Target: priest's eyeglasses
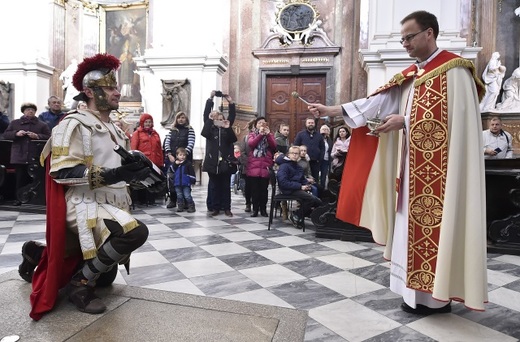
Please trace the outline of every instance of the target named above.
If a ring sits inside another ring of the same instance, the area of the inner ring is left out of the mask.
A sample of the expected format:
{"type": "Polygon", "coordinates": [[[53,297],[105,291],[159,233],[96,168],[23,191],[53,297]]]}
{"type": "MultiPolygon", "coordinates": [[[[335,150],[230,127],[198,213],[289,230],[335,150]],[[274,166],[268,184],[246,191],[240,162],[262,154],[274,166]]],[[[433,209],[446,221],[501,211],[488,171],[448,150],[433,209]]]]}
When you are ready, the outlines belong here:
{"type": "Polygon", "coordinates": [[[408,42],[408,43],[414,39],[417,35],[429,29],[430,28],[427,28],[423,30],[413,34],[406,35],[406,36],[401,38],[400,41],[401,44],[405,43],[403,42],[408,42]]]}

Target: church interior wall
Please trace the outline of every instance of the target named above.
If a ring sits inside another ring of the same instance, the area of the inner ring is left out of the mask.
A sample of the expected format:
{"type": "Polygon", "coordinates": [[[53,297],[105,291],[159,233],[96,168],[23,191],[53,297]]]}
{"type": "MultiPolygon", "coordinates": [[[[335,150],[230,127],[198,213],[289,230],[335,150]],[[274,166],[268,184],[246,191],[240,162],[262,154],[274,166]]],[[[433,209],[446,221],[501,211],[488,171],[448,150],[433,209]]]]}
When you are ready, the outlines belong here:
{"type": "MultiPolygon", "coordinates": [[[[142,89],[142,111],[150,112],[156,122],[160,122],[162,110],[161,79],[178,79],[189,78],[192,86],[191,108],[192,122],[196,131],[200,132],[203,106],[211,90],[219,89],[229,93],[238,105],[240,119],[245,120],[261,113],[259,105],[262,101],[262,74],[260,62],[252,54],[270,34],[276,19],[276,10],[283,0],[219,0],[204,2],[204,11],[198,1],[179,2],[146,0],[148,8],[147,39],[146,50],[138,61],[140,77],[146,89],[142,89]],[[204,57],[211,62],[199,62],[204,57]]],[[[340,50],[327,74],[331,78],[326,100],[328,104],[340,103],[364,96],[411,62],[400,44],[400,19],[413,10],[426,9],[438,15],[441,29],[439,46],[462,51],[474,57],[480,75],[493,51],[499,51],[507,68],[506,77],[518,66],[520,18],[513,13],[520,1],[441,0],[437,1],[419,0],[411,2],[404,0],[323,0],[311,2],[320,14],[321,28],[340,50]]],[[[20,41],[31,42],[0,57],[0,80],[16,82],[15,108],[19,108],[23,101],[33,101],[43,110],[50,94],[63,95],[58,76],[74,58],[79,60],[98,51],[103,43],[100,33],[104,23],[94,2],[74,0],[57,0],[51,1],[27,0],[23,2],[11,1],[0,14],[0,20],[18,33],[4,37],[5,46],[18,46],[20,41]],[[29,27],[11,13],[19,13],[29,6],[33,9],[27,13],[25,22],[38,23],[29,27]],[[7,65],[16,65],[15,70],[7,65]]],[[[166,128],[158,127],[163,138],[167,132],[166,128]]],[[[202,139],[198,139],[197,148],[202,151],[202,139]]]]}
{"type": "Polygon", "coordinates": [[[12,115],[16,118],[21,116],[20,109],[22,103],[28,101],[36,103],[39,108],[44,108],[52,86],[52,76],[54,68],[50,63],[49,54],[52,20],[52,4],[46,1],[30,0],[26,1],[13,1],[1,4],[0,21],[9,34],[3,34],[2,43],[5,48],[0,56],[0,79],[15,85],[15,92],[12,110],[12,115]],[[23,17],[14,14],[23,12],[23,17]]]}
{"type": "MultiPolygon", "coordinates": [[[[238,0],[232,2],[231,9],[230,56],[230,67],[223,77],[223,82],[229,81],[230,94],[236,91],[235,97],[240,105],[250,108],[253,114],[265,115],[262,109],[262,78],[265,73],[276,74],[276,71],[261,69],[257,59],[251,57],[251,50],[258,48],[272,32],[270,30],[276,23],[277,6],[282,2],[270,1],[252,1],[238,0]]],[[[319,19],[323,22],[322,27],[328,36],[341,46],[342,52],[334,59],[330,91],[327,95],[327,102],[331,104],[366,94],[366,75],[357,59],[357,51],[359,47],[359,9],[361,0],[326,0],[312,2],[320,15],[319,19]]],[[[279,71],[280,75],[291,73],[289,66],[279,71]]],[[[305,66],[299,69],[305,73],[305,66]]],[[[280,45],[281,50],[286,49],[280,45]]]]}
{"type": "MultiPolygon", "coordinates": [[[[144,110],[152,115],[157,129],[163,138],[167,134],[169,127],[162,127],[158,124],[162,121],[162,111],[161,80],[182,79],[189,79],[191,87],[190,123],[196,132],[200,132],[203,126],[202,117],[205,101],[209,96],[211,90],[220,88],[222,81],[222,74],[225,70],[218,66],[221,58],[226,59],[227,55],[225,48],[225,35],[229,36],[229,27],[230,5],[229,0],[219,0],[206,3],[202,11],[199,2],[178,2],[150,1],[149,14],[149,21],[148,46],[143,56],[136,59],[140,70],[142,83],[149,89],[142,89],[144,110]]],[[[200,154],[205,142],[199,137],[196,141],[195,152],[200,154]]]]}

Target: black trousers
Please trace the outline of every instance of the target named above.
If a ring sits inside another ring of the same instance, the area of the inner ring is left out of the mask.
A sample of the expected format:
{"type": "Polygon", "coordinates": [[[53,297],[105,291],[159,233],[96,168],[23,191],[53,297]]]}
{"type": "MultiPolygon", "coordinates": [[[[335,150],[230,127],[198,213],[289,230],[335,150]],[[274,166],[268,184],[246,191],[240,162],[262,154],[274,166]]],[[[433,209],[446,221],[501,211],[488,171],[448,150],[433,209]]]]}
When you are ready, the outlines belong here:
{"type": "Polygon", "coordinates": [[[301,205],[299,209],[296,214],[301,217],[305,217],[311,214],[313,208],[321,206],[323,202],[319,198],[314,196],[310,193],[302,190],[297,190],[293,192],[292,191],[291,195],[296,196],[300,199],[301,205]]]}
{"type": "Polygon", "coordinates": [[[110,230],[111,234],[107,241],[110,241],[112,245],[117,252],[121,254],[129,254],[134,251],[145,243],[147,239],[149,234],[149,230],[145,224],[138,220],[137,221],[139,225],[137,227],[126,233],[124,233],[123,228],[117,221],[108,220],[104,220],[107,227],[110,230]]]}
{"type": "Polygon", "coordinates": [[[245,173],[241,175],[243,175],[245,182],[245,187],[244,191],[245,203],[247,205],[251,205],[252,201],[252,190],[251,183],[252,183],[247,175],[245,173]]]}
{"type": "MultiPolygon", "coordinates": [[[[16,191],[20,190],[23,187],[29,184],[32,180],[33,179],[29,176],[28,169],[28,164],[16,164],[15,167],[15,173],[16,191]]],[[[18,199],[16,195],[15,193],[15,198],[18,199]]]]}
{"type": "Polygon", "coordinates": [[[269,178],[255,177],[248,177],[248,182],[250,183],[251,189],[252,198],[251,202],[254,212],[261,211],[266,211],[266,207],[268,199],[268,192],[269,178]]]}
{"type": "Polygon", "coordinates": [[[320,166],[320,161],[314,160],[310,160],[309,163],[310,171],[312,176],[317,183],[319,182],[320,166]]]}
{"type": "Polygon", "coordinates": [[[210,179],[208,185],[208,191],[207,206],[209,211],[222,210],[231,210],[231,200],[230,181],[231,173],[215,174],[208,173],[210,179]]]}
{"type": "Polygon", "coordinates": [[[111,234],[109,238],[105,242],[98,250],[97,256],[85,263],[80,273],[74,277],[83,277],[90,281],[94,281],[103,273],[108,272],[119,263],[129,257],[130,253],[134,251],[145,243],[149,235],[149,231],[146,225],[139,221],[137,227],[125,233],[122,226],[116,221],[105,219],[104,221],[111,234]]]}

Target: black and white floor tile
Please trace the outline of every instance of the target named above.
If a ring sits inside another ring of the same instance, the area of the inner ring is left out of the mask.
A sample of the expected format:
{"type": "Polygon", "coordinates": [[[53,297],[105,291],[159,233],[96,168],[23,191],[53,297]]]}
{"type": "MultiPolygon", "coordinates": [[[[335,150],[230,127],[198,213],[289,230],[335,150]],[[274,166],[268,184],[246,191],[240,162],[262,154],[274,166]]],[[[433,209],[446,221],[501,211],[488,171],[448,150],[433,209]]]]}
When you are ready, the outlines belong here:
{"type": "MultiPolygon", "coordinates": [[[[305,341],[504,341],[517,341],[520,337],[520,256],[488,254],[489,302],[484,313],[471,311],[455,303],[451,314],[424,316],[414,316],[400,310],[401,299],[389,290],[389,263],[382,258],[382,247],[371,243],[357,243],[316,238],[310,221],[305,232],[295,228],[287,221],[276,218],[271,230],[267,230],[267,217],[253,217],[243,211],[243,197],[233,194],[232,217],[221,215],[213,218],[206,215],[205,201],[206,193],[199,185],[192,192],[197,205],[196,213],[176,213],[175,209],[166,209],[164,204],[146,207],[137,206],[134,215],[147,224],[150,231],[148,241],[132,255],[130,276],[121,266],[115,283],[156,289],[308,310],[309,316],[305,337],[305,341]]],[[[45,241],[45,215],[10,211],[0,211],[0,274],[17,268],[21,260],[20,250],[24,241],[31,239],[45,241]]]]}

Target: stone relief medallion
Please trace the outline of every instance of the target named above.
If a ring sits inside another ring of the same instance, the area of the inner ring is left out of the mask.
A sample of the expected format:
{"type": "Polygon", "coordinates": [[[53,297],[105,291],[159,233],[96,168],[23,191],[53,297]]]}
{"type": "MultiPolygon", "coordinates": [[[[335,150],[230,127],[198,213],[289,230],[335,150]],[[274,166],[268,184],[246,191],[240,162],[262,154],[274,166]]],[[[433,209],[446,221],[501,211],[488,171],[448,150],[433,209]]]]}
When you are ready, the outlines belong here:
{"type": "Polygon", "coordinates": [[[288,3],[279,11],[278,15],[278,19],[279,23],[285,30],[289,32],[294,33],[302,32],[315,22],[316,18],[316,12],[312,5],[309,4],[308,1],[304,1],[300,0],[300,1],[293,3],[288,3]]]}
{"type": "Polygon", "coordinates": [[[321,20],[318,20],[319,14],[314,5],[310,3],[310,0],[289,0],[284,3],[278,5],[278,11],[276,15],[276,24],[271,30],[279,35],[280,43],[285,46],[290,45],[294,42],[298,42],[304,45],[311,45],[314,34],[317,30],[320,30],[321,20]]]}

